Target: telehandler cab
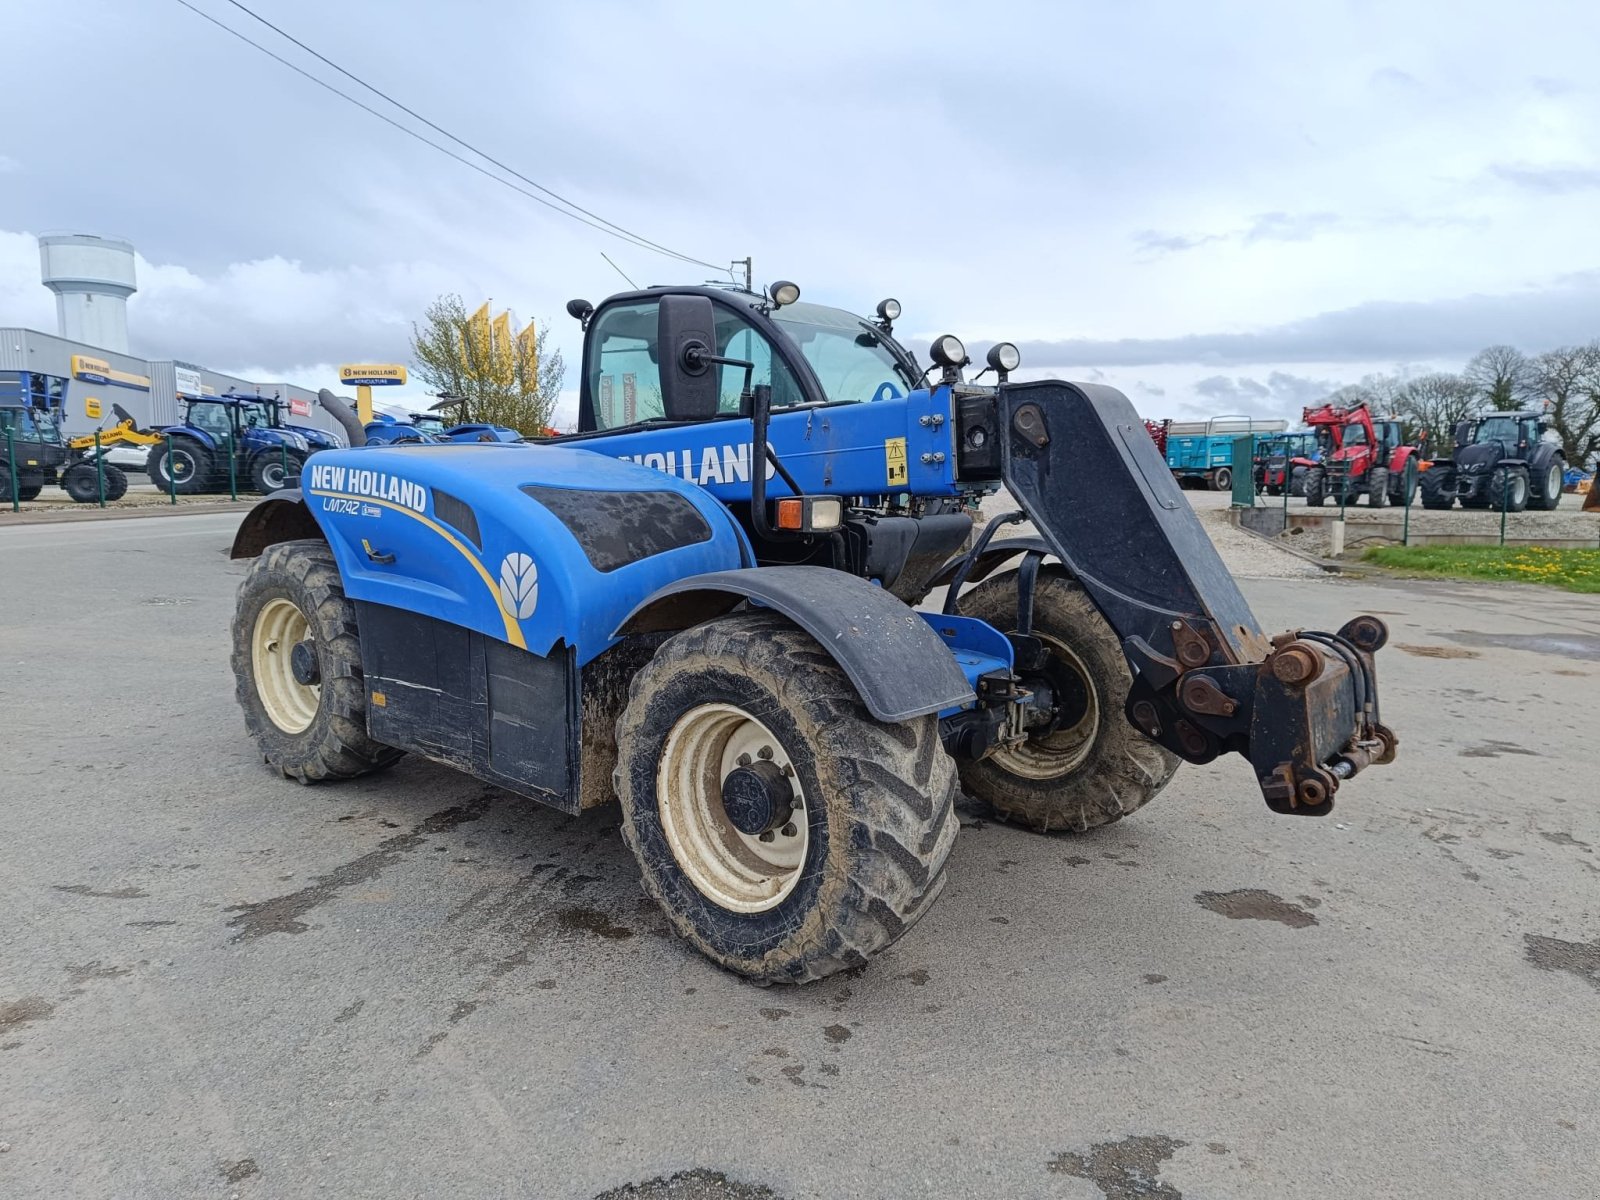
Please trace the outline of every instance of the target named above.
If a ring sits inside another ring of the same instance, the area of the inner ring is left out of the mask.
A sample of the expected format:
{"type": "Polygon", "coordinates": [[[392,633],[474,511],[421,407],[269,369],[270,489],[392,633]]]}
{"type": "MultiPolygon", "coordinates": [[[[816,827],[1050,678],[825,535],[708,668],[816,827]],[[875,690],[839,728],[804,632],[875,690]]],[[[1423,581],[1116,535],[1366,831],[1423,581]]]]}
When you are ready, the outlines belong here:
{"type": "Polygon", "coordinates": [[[1348,777],[1394,757],[1396,738],[1380,721],[1373,658],[1388,634],[1378,618],[1360,615],[1336,631],[1264,635],[1126,398],[1106,386],[1008,380],[1019,355],[1005,342],[988,351],[989,385],[964,379],[968,356],[955,336],[937,338],[926,372],[893,336],[899,303],[884,300],[875,320],[800,301],[797,286],[780,281],[763,294],[716,287],[656,287],[567,306],[586,331],[578,433],[539,444],[429,444],[326,451],[307,463],[302,489],[266,498],[242,522],[232,555],[256,559],[239,590],[232,659],[247,726],[269,765],[302,783],[362,775],[415,752],[568,812],[620,799],[624,836],[653,895],[681,935],[720,965],[763,981],[806,981],[859,964],[903,934],[939,894],[958,823],[951,809],[958,783],[1004,816],[1038,829],[1092,829],[1139,809],[1166,785],[1179,764],[1240,754],[1274,812],[1325,815],[1348,777]],[[971,501],[1004,485],[1020,507],[971,538],[971,501]],[[993,536],[1026,518],[1037,533],[993,536]]]}

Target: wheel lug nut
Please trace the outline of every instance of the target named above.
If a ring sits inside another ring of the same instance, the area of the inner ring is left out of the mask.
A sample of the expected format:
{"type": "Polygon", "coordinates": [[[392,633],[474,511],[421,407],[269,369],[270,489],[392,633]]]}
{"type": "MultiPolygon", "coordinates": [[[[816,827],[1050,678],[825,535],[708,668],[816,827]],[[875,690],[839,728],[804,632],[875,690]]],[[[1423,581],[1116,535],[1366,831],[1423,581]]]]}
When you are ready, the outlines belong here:
{"type": "Polygon", "coordinates": [[[764,760],[771,760],[774,755],[772,748],[768,746],[763,746],[758,752],[758,757],[764,760]]]}
{"type": "Polygon", "coordinates": [[[752,760],[748,754],[739,754],[737,761],[740,766],[749,766],[752,760]]]}
{"type": "Polygon", "coordinates": [[[796,836],[798,831],[795,823],[791,821],[782,827],[781,832],[786,838],[791,838],[796,836]]]}
{"type": "Polygon", "coordinates": [[[769,830],[759,834],[758,840],[763,843],[770,843],[774,841],[774,833],[769,830]]]}

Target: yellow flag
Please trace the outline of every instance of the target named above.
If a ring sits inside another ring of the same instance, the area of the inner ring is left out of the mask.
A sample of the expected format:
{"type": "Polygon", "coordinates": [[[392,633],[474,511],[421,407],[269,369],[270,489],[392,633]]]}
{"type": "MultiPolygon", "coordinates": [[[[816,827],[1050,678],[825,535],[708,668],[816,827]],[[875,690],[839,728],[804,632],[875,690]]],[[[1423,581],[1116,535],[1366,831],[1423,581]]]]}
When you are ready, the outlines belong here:
{"type": "Polygon", "coordinates": [[[517,356],[531,386],[536,389],[538,384],[538,365],[536,331],[535,323],[531,321],[517,334],[517,356]]]}
{"type": "Polygon", "coordinates": [[[468,318],[463,336],[463,349],[469,376],[481,379],[490,373],[491,335],[489,315],[489,300],[485,303],[468,318]]]}

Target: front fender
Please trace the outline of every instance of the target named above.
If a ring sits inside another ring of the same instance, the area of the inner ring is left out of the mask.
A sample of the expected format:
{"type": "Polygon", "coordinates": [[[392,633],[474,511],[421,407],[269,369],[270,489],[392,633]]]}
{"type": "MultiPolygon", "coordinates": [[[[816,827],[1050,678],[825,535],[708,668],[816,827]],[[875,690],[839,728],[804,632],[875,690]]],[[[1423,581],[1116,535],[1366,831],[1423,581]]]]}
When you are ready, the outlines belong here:
{"type": "Polygon", "coordinates": [[[811,635],[847,674],[870,713],[880,721],[894,723],[972,703],[974,693],[943,639],[915,611],[880,586],[833,569],[804,566],[773,566],[707,573],[683,578],[656,591],[625,618],[613,637],[685,629],[721,615],[747,600],[780,613],[811,635]]]}
{"type": "Polygon", "coordinates": [[[229,556],[234,559],[255,557],[272,545],[283,541],[307,539],[325,539],[325,535],[306,504],[300,489],[284,489],[255,504],[246,515],[237,531],[229,556]]]}

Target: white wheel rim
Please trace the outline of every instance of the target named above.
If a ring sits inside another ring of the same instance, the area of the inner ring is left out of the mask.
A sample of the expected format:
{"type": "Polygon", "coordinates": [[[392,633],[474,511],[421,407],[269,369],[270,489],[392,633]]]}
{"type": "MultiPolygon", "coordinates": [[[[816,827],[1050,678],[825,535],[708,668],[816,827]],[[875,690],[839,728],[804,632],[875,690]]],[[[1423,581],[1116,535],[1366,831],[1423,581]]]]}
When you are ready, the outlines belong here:
{"type": "Polygon", "coordinates": [[[252,636],[252,662],[258,696],[269,719],[285,733],[297,734],[309,727],[315,718],[320,701],[320,686],[303,684],[295,678],[291,663],[291,652],[296,644],[311,637],[310,621],[294,603],[284,598],[274,598],[263,607],[257,617],[252,636]]]}
{"type": "Polygon", "coordinates": [[[777,906],[792,893],[802,875],[809,844],[807,802],[791,760],[778,738],[762,723],[737,706],[709,702],[683,713],[667,736],[656,772],[658,808],[664,834],[677,864],[699,892],[724,909],[744,913],[765,912],[777,906]],[[728,818],[722,802],[722,783],[737,767],[766,758],[782,769],[793,790],[793,820],[766,840],[739,831],[728,818]]]}
{"type": "Polygon", "coordinates": [[[1084,713],[1073,726],[996,751],[990,759],[1011,774],[1037,781],[1057,780],[1082,766],[1092,752],[1100,726],[1100,699],[1092,676],[1080,657],[1062,641],[1040,634],[1036,629],[1033,635],[1043,642],[1052,656],[1063,666],[1079,676],[1088,698],[1084,713]]]}

